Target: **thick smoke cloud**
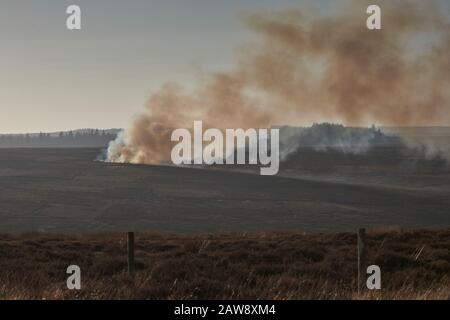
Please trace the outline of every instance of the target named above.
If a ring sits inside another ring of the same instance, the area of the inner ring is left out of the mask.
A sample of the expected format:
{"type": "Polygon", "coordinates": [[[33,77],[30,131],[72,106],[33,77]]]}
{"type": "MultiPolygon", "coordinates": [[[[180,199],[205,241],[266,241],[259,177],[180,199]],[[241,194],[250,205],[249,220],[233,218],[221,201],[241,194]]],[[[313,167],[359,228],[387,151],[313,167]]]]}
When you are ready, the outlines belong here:
{"type": "Polygon", "coordinates": [[[227,72],[215,73],[202,76],[195,91],[188,92],[177,84],[168,83],[150,97],[146,104],[145,109],[117,141],[111,143],[108,155],[110,161],[141,163],[159,163],[169,158],[171,148],[170,135],[173,128],[190,128],[194,120],[202,120],[205,127],[230,128],[265,128],[276,125],[305,125],[317,122],[338,122],[348,126],[364,126],[374,124],[385,126],[426,125],[450,125],[450,25],[445,15],[441,14],[437,3],[433,1],[391,1],[375,1],[382,7],[382,29],[374,31],[366,29],[366,9],[370,2],[360,1],[348,2],[337,12],[330,16],[314,15],[304,10],[294,9],[277,12],[263,11],[243,16],[244,24],[256,33],[257,38],[239,52],[234,67],[227,72]]]}

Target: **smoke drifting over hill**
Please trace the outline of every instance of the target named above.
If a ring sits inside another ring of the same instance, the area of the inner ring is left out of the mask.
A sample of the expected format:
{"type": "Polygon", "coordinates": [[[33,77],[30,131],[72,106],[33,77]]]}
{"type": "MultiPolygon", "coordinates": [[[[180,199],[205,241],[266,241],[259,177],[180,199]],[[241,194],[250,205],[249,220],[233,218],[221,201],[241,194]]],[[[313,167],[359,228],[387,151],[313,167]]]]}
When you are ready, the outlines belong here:
{"type": "Polygon", "coordinates": [[[368,30],[365,25],[367,2],[363,1],[349,2],[332,16],[318,16],[304,10],[293,9],[276,12],[259,12],[244,16],[244,23],[259,35],[258,41],[245,46],[231,71],[202,75],[196,90],[189,92],[176,83],[168,83],[150,97],[143,113],[136,117],[133,123],[117,141],[111,143],[107,156],[110,161],[141,163],[158,163],[169,158],[171,148],[170,133],[175,128],[191,128],[193,120],[202,120],[206,127],[227,128],[264,128],[282,124],[295,125],[326,121],[342,123],[346,125],[366,125],[374,123],[387,126],[450,124],[450,54],[450,25],[445,16],[441,14],[436,2],[405,1],[376,1],[382,8],[382,30],[368,30]]]}
{"type": "Polygon", "coordinates": [[[280,153],[281,160],[286,160],[289,156],[300,148],[309,148],[319,152],[326,152],[330,150],[335,151],[352,154],[364,154],[371,149],[378,146],[400,147],[404,147],[403,143],[399,137],[395,135],[388,135],[384,133],[379,129],[374,127],[370,128],[348,128],[341,125],[322,123],[324,124],[316,124],[307,128],[285,127],[281,128],[280,133],[281,140],[280,153]]]}

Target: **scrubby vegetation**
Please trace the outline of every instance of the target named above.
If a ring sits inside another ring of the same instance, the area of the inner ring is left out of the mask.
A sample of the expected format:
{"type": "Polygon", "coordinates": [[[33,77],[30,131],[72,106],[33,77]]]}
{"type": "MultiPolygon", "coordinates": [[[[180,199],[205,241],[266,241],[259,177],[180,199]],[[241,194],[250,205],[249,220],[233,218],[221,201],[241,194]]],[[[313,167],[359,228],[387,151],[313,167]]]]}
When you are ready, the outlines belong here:
{"type": "Polygon", "coordinates": [[[352,233],[312,234],[285,232],[202,235],[179,235],[140,233],[136,234],[136,275],[134,281],[129,278],[126,271],[126,233],[90,234],[75,236],[33,233],[18,235],[0,235],[0,298],[5,299],[354,299],[359,298],[382,299],[448,299],[450,295],[450,230],[434,231],[402,231],[395,228],[391,230],[386,229],[368,232],[368,263],[380,265],[382,272],[382,290],[375,292],[366,292],[359,296],[355,291],[357,270],[356,235],[352,233]],[[80,265],[82,272],[82,289],[70,291],[66,286],[66,267],[72,264],[80,265]]]}

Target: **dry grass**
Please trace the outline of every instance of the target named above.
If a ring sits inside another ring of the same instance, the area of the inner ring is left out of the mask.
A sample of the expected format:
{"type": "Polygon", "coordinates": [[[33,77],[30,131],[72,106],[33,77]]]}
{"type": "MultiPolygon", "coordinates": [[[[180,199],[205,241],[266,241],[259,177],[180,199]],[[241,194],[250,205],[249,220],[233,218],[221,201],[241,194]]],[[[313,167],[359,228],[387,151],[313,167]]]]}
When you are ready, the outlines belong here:
{"type": "Polygon", "coordinates": [[[0,299],[359,299],[448,299],[450,295],[450,230],[432,231],[402,231],[396,227],[368,232],[369,262],[380,266],[382,271],[382,290],[363,294],[359,296],[355,293],[357,266],[356,245],[356,235],[349,233],[325,234],[310,234],[285,232],[207,235],[178,235],[139,233],[136,238],[136,277],[133,283],[126,275],[126,249],[125,234],[116,233],[69,236],[33,233],[18,235],[0,235],[0,299]],[[82,290],[72,291],[66,289],[66,267],[72,264],[80,265],[82,272],[82,290]]]}

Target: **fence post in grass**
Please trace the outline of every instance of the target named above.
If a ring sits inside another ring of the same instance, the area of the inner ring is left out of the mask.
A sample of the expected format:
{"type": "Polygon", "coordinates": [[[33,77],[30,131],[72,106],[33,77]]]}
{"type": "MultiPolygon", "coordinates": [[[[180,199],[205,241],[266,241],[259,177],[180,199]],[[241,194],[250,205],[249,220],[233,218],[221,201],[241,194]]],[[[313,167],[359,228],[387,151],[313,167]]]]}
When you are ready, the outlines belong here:
{"type": "Polygon", "coordinates": [[[364,228],[359,228],[361,229],[358,229],[357,243],[358,249],[358,294],[360,294],[362,290],[363,290],[365,286],[366,270],[366,233],[364,228]]]}
{"type": "Polygon", "coordinates": [[[134,232],[128,232],[127,235],[127,252],[128,256],[127,258],[128,266],[128,270],[129,276],[133,278],[135,273],[135,269],[134,250],[134,232]]]}

